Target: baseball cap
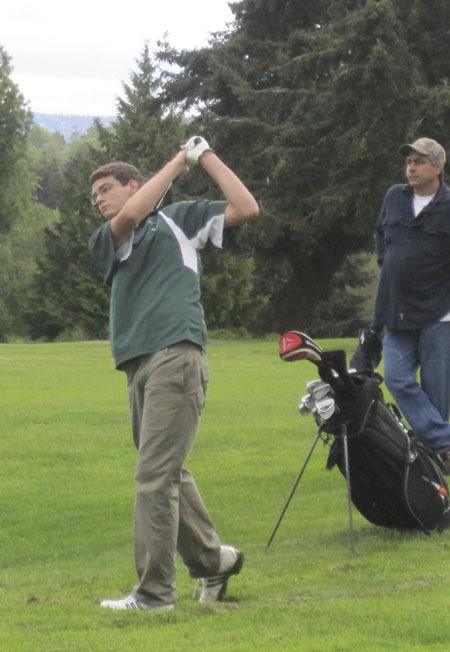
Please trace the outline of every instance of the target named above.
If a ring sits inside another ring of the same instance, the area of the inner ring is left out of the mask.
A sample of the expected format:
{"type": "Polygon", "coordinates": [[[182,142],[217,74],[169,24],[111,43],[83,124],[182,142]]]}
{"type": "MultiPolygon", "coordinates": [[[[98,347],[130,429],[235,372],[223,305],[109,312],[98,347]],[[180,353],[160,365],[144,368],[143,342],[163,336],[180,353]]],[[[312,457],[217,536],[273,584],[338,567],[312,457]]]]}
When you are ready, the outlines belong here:
{"type": "Polygon", "coordinates": [[[420,138],[410,144],[405,144],[400,147],[400,153],[406,155],[413,151],[415,151],[426,156],[432,156],[437,160],[439,164],[445,164],[446,160],[446,153],[443,147],[435,140],[428,138],[420,138]]]}

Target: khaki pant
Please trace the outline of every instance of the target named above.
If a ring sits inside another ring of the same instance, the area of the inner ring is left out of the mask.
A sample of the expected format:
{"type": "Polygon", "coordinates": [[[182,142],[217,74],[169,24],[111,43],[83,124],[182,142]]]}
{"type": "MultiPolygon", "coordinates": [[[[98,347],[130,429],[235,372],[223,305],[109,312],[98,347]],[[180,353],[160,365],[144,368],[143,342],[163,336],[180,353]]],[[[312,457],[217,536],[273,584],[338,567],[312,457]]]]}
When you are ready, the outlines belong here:
{"type": "Polygon", "coordinates": [[[191,474],[182,465],[193,444],[205,398],[208,376],[207,356],[196,346],[188,342],[183,342],[157,352],[134,359],[124,365],[127,377],[133,436],[138,452],[136,480],[135,524],[134,539],[135,562],[139,581],[134,593],[146,601],[160,601],[171,603],[175,602],[175,563],[177,549],[192,577],[205,577],[218,571],[220,541],[191,474]]]}

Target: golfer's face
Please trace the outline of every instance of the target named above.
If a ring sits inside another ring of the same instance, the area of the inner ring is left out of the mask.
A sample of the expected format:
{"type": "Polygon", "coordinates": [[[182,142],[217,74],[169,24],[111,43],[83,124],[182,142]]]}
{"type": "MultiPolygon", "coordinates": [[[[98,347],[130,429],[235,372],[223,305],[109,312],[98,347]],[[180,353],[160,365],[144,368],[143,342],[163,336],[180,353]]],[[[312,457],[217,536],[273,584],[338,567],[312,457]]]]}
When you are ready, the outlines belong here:
{"type": "Polygon", "coordinates": [[[408,182],[416,191],[426,190],[434,184],[439,176],[441,168],[432,164],[428,157],[416,152],[411,152],[406,159],[406,174],[408,182]]]}
{"type": "Polygon", "coordinates": [[[109,220],[116,216],[129,198],[134,193],[130,183],[123,185],[116,179],[112,176],[107,176],[95,181],[92,186],[92,203],[98,207],[100,212],[105,219],[109,220]]]}

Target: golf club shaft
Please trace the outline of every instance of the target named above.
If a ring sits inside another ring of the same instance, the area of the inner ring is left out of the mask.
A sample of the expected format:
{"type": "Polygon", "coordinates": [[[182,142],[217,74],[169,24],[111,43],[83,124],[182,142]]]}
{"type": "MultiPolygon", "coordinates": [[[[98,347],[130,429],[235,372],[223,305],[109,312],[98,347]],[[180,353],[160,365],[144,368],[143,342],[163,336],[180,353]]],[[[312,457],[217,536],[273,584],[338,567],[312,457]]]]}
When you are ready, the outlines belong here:
{"type": "Polygon", "coordinates": [[[159,209],[166,196],[171,188],[174,182],[173,180],[167,187],[162,196],[161,197],[153,210],[155,213],[159,209]]]}

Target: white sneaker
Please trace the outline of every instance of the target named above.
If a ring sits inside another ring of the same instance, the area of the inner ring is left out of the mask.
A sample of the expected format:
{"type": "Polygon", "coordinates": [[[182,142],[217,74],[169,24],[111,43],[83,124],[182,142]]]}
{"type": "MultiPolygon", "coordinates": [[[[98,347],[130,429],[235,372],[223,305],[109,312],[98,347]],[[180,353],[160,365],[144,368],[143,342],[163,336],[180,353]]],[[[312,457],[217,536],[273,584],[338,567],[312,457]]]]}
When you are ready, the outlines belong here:
{"type": "Polygon", "coordinates": [[[221,601],[225,598],[229,576],[239,574],[242,568],[244,560],[244,556],[242,552],[235,548],[230,546],[221,546],[220,553],[220,559],[219,572],[217,575],[201,579],[202,587],[202,591],[199,600],[202,603],[208,603],[221,601]]]}
{"type": "Polygon", "coordinates": [[[136,599],[132,594],[122,599],[114,600],[103,600],[100,604],[101,607],[116,610],[143,610],[157,612],[165,612],[174,609],[174,604],[165,603],[145,603],[136,599]]]}

